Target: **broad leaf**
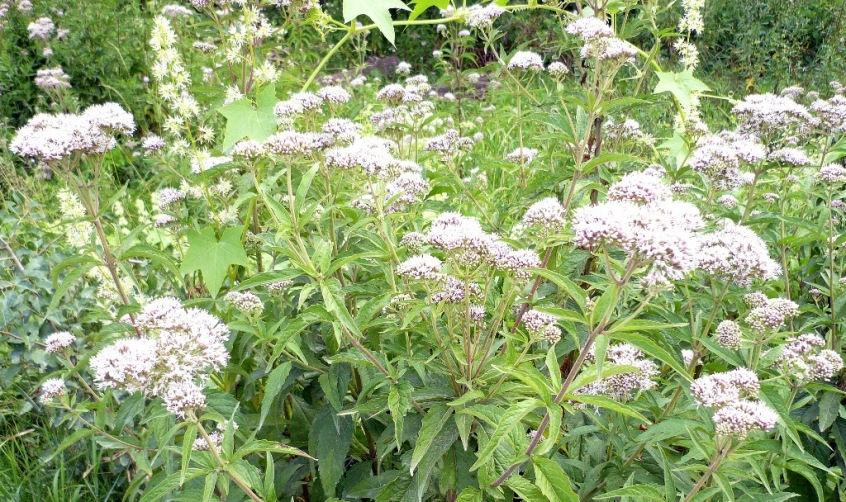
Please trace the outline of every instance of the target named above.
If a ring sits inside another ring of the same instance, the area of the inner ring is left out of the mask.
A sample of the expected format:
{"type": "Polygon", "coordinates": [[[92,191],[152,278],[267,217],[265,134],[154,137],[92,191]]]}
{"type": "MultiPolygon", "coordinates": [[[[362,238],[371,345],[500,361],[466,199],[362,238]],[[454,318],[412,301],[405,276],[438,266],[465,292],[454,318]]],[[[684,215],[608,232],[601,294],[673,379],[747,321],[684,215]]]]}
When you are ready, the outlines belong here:
{"type": "Polygon", "coordinates": [[[693,70],[685,70],[677,73],[669,72],[655,72],[659,79],[659,81],[653,93],[671,92],[684,110],[690,109],[692,105],[692,96],[694,92],[700,92],[711,91],[708,86],[693,76],[693,70]]]}
{"type": "Polygon", "coordinates": [[[270,85],[258,92],[255,103],[247,96],[217,109],[227,120],[224,141],[220,149],[227,151],[233,147],[239,140],[246,138],[262,142],[276,131],[276,119],[274,111],[277,100],[274,86],[270,85]]]}
{"type": "Polygon", "coordinates": [[[212,297],[216,297],[231,265],[249,266],[249,262],[243,245],[241,241],[241,229],[237,227],[226,228],[220,240],[216,239],[214,227],[206,227],[199,230],[188,230],[187,235],[190,246],[186,254],[180,269],[181,274],[187,274],[197,270],[201,271],[206,285],[212,297]]]}
{"type": "Polygon", "coordinates": [[[344,22],[348,23],[360,15],[364,15],[370,18],[390,43],[394,45],[395,37],[395,32],[392,22],[392,18],[390,13],[390,9],[411,10],[400,0],[343,0],[343,12],[344,22]]]}
{"type": "Polygon", "coordinates": [[[536,484],[543,494],[552,502],[579,502],[579,497],[572,489],[570,480],[559,464],[545,457],[534,458],[536,484]]]}
{"type": "Polygon", "coordinates": [[[437,7],[442,10],[446,9],[449,5],[449,0],[417,0],[413,2],[415,7],[409,16],[409,20],[414,20],[422,14],[431,7],[437,7]]]}

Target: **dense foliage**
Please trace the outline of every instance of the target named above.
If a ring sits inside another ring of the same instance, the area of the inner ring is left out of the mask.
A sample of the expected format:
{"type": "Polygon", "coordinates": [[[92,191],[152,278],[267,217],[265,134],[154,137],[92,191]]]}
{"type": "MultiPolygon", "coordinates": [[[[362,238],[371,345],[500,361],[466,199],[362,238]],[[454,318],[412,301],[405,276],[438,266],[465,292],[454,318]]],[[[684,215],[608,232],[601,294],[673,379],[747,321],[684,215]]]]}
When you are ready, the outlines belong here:
{"type": "MultiPolygon", "coordinates": [[[[837,30],[812,30],[799,12],[776,14],[789,38],[756,37],[781,69],[756,67],[741,38],[758,14],[738,6],[716,12],[701,0],[454,5],[447,1],[349,0],[322,8],[309,0],[253,1],[194,0],[180,4],[0,2],[3,41],[6,71],[0,110],[9,126],[4,142],[0,244],[3,254],[0,358],[0,497],[4,500],[568,500],[837,500],[846,488],[846,410],[843,406],[844,214],[846,89],[836,81],[812,90],[793,85],[796,68],[829,48],[837,30]],[[774,91],[755,95],[704,76],[740,66],[774,91]]],[[[837,5],[822,2],[806,8],[820,16],[839,17],[837,5]]]]}

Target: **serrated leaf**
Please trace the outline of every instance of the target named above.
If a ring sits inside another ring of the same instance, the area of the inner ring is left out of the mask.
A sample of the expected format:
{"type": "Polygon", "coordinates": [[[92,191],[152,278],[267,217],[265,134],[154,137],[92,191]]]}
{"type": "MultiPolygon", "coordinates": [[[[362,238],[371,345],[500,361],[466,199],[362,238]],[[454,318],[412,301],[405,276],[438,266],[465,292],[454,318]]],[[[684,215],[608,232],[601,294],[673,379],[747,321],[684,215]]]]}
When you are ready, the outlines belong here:
{"type": "Polygon", "coordinates": [[[337,416],[331,406],[324,406],[314,419],[309,435],[309,453],[318,459],[317,466],[319,477],[324,493],[328,496],[334,496],[337,484],[345,472],[345,461],[352,442],[353,434],[353,425],[351,417],[337,416]]]}
{"type": "Polygon", "coordinates": [[[292,368],[292,362],[285,362],[271,371],[266,384],[260,412],[260,419],[256,429],[257,430],[261,428],[271,408],[273,402],[281,391],[284,383],[287,379],[292,368]]]}
{"type": "Polygon", "coordinates": [[[839,413],[842,396],[840,393],[829,391],[824,393],[822,398],[819,403],[819,430],[822,432],[826,431],[835,421],[839,413]]]}
{"type": "Polygon", "coordinates": [[[250,98],[244,97],[217,109],[227,120],[224,139],[221,149],[227,151],[240,140],[246,138],[262,142],[276,131],[276,119],[274,111],[277,100],[274,86],[270,85],[258,92],[254,103],[250,98]]]}
{"type": "Polygon", "coordinates": [[[708,86],[693,76],[693,70],[685,70],[680,72],[664,72],[656,71],[659,81],[654,90],[654,93],[670,92],[676,99],[683,109],[687,110],[691,108],[692,102],[692,94],[698,91],[702,92],[711,91],[708,86]]]}
{"type": "Polygon", "coordinates": [[[488,461],[501,442],[522,420],[529,412],[540,405],[539,401],[533,399],[517,402],[509,408],[502,416],[493,434],[483,450],[479,454],[477,461],[471,466],[470,470],[474,471],[478,469],[488,461]]]}
{"type": "Polygon", "coordinates": [[[404,417],[412,405],[411,396],[413,389],[410,383],[406,380],[402,380],[395,384],[391,385],[388,398],[388,407],[391,413],[391,416],[395,426],[395,438],[398,450],[401,450],[401,446],[403,434],[404,417]]]}
{"type": "Polygon", "coordinates": [[[644,501],[656,501],[660,502],[664,500],[663,494],[655,487],[651,485],[644,485],[633,485],[607,492],[607,493],[595,496],[594,498],[598,500],[615,499],[622,497],[631,497],[635,500],[644,501]]]}
{"type": "Polygon", "coordinates": [[[446,406],[441,404],[437,404],[432,406],[423,419],[421,427],[412,455],[410,467],[411,474],[413,474],[416,467],[427,454],[434,440],[452,415],[452,410],[446,406]]]}
{"type": "Polygon", "coordinates": [[[393,45],[395,41],[395,32],[392,22],[392,18],[390,13],[390,9],[411,10],[400,0],[343,0],[343,12],[344,22],[348,23],[360,15],[364,15],[370,18],[379,29],[388,41],[393,45]]]}
{"type": "Polygon", "coordinates": [[[552,502],[577,502],[580,500],[578,495],[573,491],[570,480],[559,464],[545,457],[534,458],[536,484],[543,494],[552,502]]]}
{"type": "Polygon", "coordinates": [[[241,241],[241,227],[230,227],[225,229],[219,241],[216,237],[214,227],[206,227],[199,230],[188,230],[187,235],[189,243],[189,248],[180,267],[180,273],[187,274],[198,270],[202,272],[205,283],[212,297],[216,297],[231,265],[249,266],[249,262],[243,245],[241,241]]]}

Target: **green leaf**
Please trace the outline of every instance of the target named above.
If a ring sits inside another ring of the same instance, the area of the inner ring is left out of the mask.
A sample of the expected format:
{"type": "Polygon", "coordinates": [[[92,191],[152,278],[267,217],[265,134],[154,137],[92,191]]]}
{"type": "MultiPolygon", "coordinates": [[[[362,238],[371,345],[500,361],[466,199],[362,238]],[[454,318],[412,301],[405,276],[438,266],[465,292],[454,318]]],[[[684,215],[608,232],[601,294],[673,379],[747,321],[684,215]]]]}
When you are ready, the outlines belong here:
{"type": "Polygon", "coordinates": [[[573,491],[570,480],[559,464],[545,457],[534,458],[535,474],[536,484],[543,494],[552,502],[577,502],[580,500],[578,495],[573,491]]]}
{"type": "Polygon", "coordinates": [[[691,108],[692,104],[692,94],[698,91],[705,92],[711,90],[708,86],[693,76],[693,70],[685,70],[677,73],[671,72],[664,72],[656,71],[659,81],[653,93],[670,92],[676,99],[683,109],[687,110],[691,108]]]}
{"type": "Polygon", "coordinates": [[[400,0],[343,0],[343,12],[344,22],[348,23],[360,15],[365,15],[371,19],[389,42],[393,45],[395,40],[395,32],[392,22],[392,18],[390,13],[390,9],[411,10],[400,0]]]}
{"type": "Polygon", "coordinates": [[[77,268],[67,274],[61,284],[56,290],[47,309],[46,308],[44,319],[56,308],[63,298],[65,294],[70,288],[75,283],[79,280],[93,268],[99,264],[95,261],[87,261],[87,260],[77,268]]]}
{"type": "Polygon", "coordinates": [[[431,7],[437,7],[442,10],[446,9],[449,4],[449,0],[414,0],[414,8],[409,16],[409,20],[412,21],[414,20],[431,7]]]}
{"type": "Polygon", "coordinates": [[[611,491],[604,494],[594,496],[596,500],[615,499],[621,497],[631,497],[635,500],[644,501],[656,501],[660,502],[664,500],[663,494],[655,487],[651,485],[633,485],[611,491]]]}
{"type": "Polygon", "coordinates": [[[269,375],[262,400],[260,415],[260,420],[255,430],[259,430],[262,426],[271,408],[273,402],[278,396],[282,389],[284,383],[287,379],[292,368],[292,362],[285,362],[273,370],[269,375]]]}
{"type": "Polygon", "coordinates": [[[482,493],[477,489],[473,487],[468,487],[461,491],[461,492],[454,502],[482,502],[483,500],[482,493]]]}
{"type": "Polygon", "coordinates": [[[522,500],[536,502],[544,502],[548,501],[541,490],[536,486],[527,480],[517,475],[512,475],[505,484],[518,495],[522,500]]]}
{"type": "Polygon", "coordinates": [[[216,238],[214,228],[210,226],[197,230],[188,230],[187,235],[190,246],[184,258],[180,271],[183,275],[197,270],[201,271],[207,287],[212,297],[216,297],[231,265],[249,266],[249,262],[243,245],[241,241],[241,227],[230,227],[225,229],[220,240],[216,238]]]}
{"type": "Polygon", "coordinates": [[[181,469],[180,486],[184,483],[187,472],[190,465],[190,461],[193,450],[193,445],[198,433],[198,428],[196,424],[190,423],[187,427],[182,439],[181,469]]]}
{"type": "Polygon", "coordinates": [[[826,431],[835,421],[839,413],[842,396],[838,393],[833,391],[829,391],[824,393],[822,398],[819,403],[819,430],[822,432],[826,431]]]}
{"type": "Polygon", "coordinates": [[[518,426],[526,415],[540,404],[536,399],[529,399],[514,404],[503,414],[493,434],[483,450],[479,454],[477,461],[471,466],[470,470],[474,471],[478,469],[488,461],[504,438],[517,426],[518,426]]]}
{"type": "Polygon", "coordinates": [[[220,149],[227,151],[241,139],[246,138],[262,142],[276,131],[276,118],[274,114],[274,110],[277,100],[274,86],[270,85],[257,93],[255,104],[247,97],[242,98],[218,109],[218,112],[225,116],[227,120],[224,141],[220,149]]]}
{"type": "Polygon", "coordinates": [[[593,406],[604,408],[635,418],[648,424],[650,421],[632,408],[624,404],[609,398],[602,396],[597,396],[585,394],[576,394],[569,396],[569,399],[593,406]]]}
{"type": "Polygon", "coordinates": [[[452,415],[452,409],[441,404],[437,404],[432,406],[423,419],[419,434],[411,457],[410,472],[414,475],[414,470],[421,461],[428,453],[433,441],[452,415]]]}
{"type": "Polygon", "coordinates": [[[391,385],[388,398],[388,408],[395,426],[395,438],[398,450],[401,450],[402,437],[404,418],[406,414],[412,405],[411,396],[413,389],[411,383],[406,380],[402,380],[395,384],[391,385]]]}
{"type": "Polygon", "coordinates": [[[328,496],[334,496],[337,484],[345,472],[345,461],[353,439],[353,425],[351,417],[337,416],[331,406],[324,406],[317,415],[313,421],[309,435],[309,453],[318,459],[317,466],[319,477],[324,493],[328,496]]]}

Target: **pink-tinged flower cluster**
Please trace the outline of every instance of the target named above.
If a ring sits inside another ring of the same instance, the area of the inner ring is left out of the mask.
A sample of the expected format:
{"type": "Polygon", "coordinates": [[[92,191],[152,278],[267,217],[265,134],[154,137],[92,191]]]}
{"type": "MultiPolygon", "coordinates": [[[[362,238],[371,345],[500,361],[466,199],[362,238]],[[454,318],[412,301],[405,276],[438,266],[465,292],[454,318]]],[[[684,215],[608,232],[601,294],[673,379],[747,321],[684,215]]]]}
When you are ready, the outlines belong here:
{"type": "Polygon", "coordinates": [[[43,405],[51,402],[54,397],[65,395],[66,391],[65,382],[60,378],[51,378],[44,381],[41,386],[39,400],[43,405]]]}
{"type": "Polygon", "coordinates": [[[37,39],[46,40],[50,38],[55,31],[55,25],[49,17],[42,17],[32,22],[27,27],[29,39],[37,39]]]}
{"type": "Polygon", "coordinates": [[[715,331],[715,336],[717,344],[724,347],[734,349],[739,348],[741,344],[742,332],[740,326],[736,323],[726,319],[719,324],[715,331]]]}
{"type": "Polygon", "coordinates": [[[475,218],[466,217],[456,213],[448,212],[442,214],[432,222],[427,237],[428,243],[443,252],[454,266],[466,268],[473,268],[481,264],[513,272],[519,278],[527,278],[530,274],[529,269],[538,267],[541,263],[536,251],[525,249],[514,249],[494,235],[486,233],[475,218]]]}
{"type": "Polygon", "coordinates": [[[731,281],[741,286],[747,286],[756,280],[767,280],[777,278],[780,274],[780,267],[769,255],[766,245],[760,237],[748,228],[726,220],[719,229],[711,233],[701,234],[698,238],[698,246],[697,267],[723,280],[731,281]]]}
{"type": "Polygon", "coordinates": [[[54,90],[71,88],[71,85],[69,81],[69,77],[60,66],[53,68],[38,69],[34,81],[35,85],[41,89],[48,90],[54,90]]]}
{"type": "Polygon", "coordinates": [[[716,185],[721,188],[732,188],[743,184],[743,177],[740,171],[741,166],[758,162],[766,158],[766,151],[755,136],[724,132],[717,135],[705,136],[699,139],[695,150],[690,159],[689,164],[692,169],[705,175],[716,185]]]}
{"type": "Polygon", "coordinates": [[[408,277],[415,280],[435,280],[439,275],[442,264],[441,260],[433,256],[427,254],[414,256],[406,260],[397,267],[396,271],[398,275],[408,277]]]}
{"type": "Polygon", "coordinates": [[[774,299],[767,299],[762,303],[754,307],[749,313],[745,319],[746,324],[754,331],[760,334],[777,330],[782,327],[786,320],[795,317],[799,314],[798,307],[794,302],[784,299],[776,298],[774,299]]]}
{"type": "Polygon", "coordinates": [[[610,200],[622,201],[626,201],[638,204],[648,204],[665,200],[670,200],[672,197],[672,192],[669,186],[662,181],[662,173],[656,169],[646,169],[646,170],[628,173],[609,188],[607,195],[610,200]]]}
{"type": "Polygon", "coordinates": [[[468,26],[479,29],[490,28],[495,20],[504,13],[506,12],[505,9],[494,3],[490,3],[485,6],[480,4],[476,4],[467,9],[465,19],[468,26]]]}
{"type": "Polygon", "coordinates": [[[717,435],[722,436],[733,436],[744,439],[751,431],[758,430],[769,431],[775,427],[778,419],[776,412],[759,400],[731,402],[717,410],[712,417],[717,435]]]}
{"type": "Polygon", "coordinates": [[[523,217],[523,223],[537,235],[541,238],[545,238],[563,232],[567,224],[565,210],[562,204],[555,197],[548,197],[533,204],[529,207],[523,217]]]}
{"type": "Polygon", "coordinates": [[[715,409],[713,417],[717,436],[744,438],[755,429],[768,431],[775,427],[777,420],[777,414],[757,398],[760,388],[758,377],[754,372],[744,368],[740,368],[727,372],[713,374],[696,379],[691,386],[691,392],[695,400],[699,405],[715,409]]]}
{"type": "Polygon", "coordinates": [[[512,56],[506,68],[513,70],[523,70],[537,73],[544,70],[544,66],[543,61],[540,55],[531,51],[519,51],[512,56]]]}
{"type": "Polygon", "coordinates": [[[41,113],[34,116],[25,126],[18,130],[10,144],[10,149],[13,153],[47,162],[66,158],[76,154],[100,154],[112,149],[116,143],[112,133],[127,133],[133,131],[135,126],[132,117],[117,104],[110,103],[103,105],[95,105],[88,108],[80,115],[70,114],[61,114],[53,115],[41,113]]]}
{"type": "Polygon", "coordinates": [[[831,378],[843,368],[843,358],[834,350],[822,349],[826,344],[822,338],[813,334],[803,334],[795,338],[790,339],[775,362],[776,365],[781,365],[784,369],[785,375],[801,384],[816,380],[826,380],[831,378]]]}
{"type": "Polygon", "coordinates": [[[815,175],[817,179],[825,183],[832,184],[846,182],[846,168],[839,164],[831,163],[821,167],[815,175]]]}
{"type": "Polygon", "coordinates": [[[739,119],[740,125],[739,129],[743,132],[759,135],[773,133],[780,133],[792,128],[801,130],[814,125],[818,122],[809,112],[807,108],[787,97],[782,97],[771,93],[748,95],[732,109],[732,113],[739,119]]]}
{"type": "MultiPolygon", "coordinates": [[[[606,353],[606,364],[621,366],[633,366],[635,370],[621,373],[601,378],[579,389],[577,394],[603,395],[618,401],[625,401],[634,397],[637,393],[651,389],[655,386],[654,378],[659,374],[657,365],[651,360],[644,358],[642,351],[629,344],[623,343],[608,346],[606,353]]],[[[594,361],[595,355],[593,347],[588,360],[594,361]]]]}
{"type": "Polygon", "coordinates": [[[224,300],[233,306],[237,310],[250,315],[260,314],[264,308],[264,304],[258,296],[249,292],[230,291],[224,296],[224,300]]]}
{"type": "Polygon", "coordinates": [[[796,148],[783,148],[774,151],[769,154],[768,159],[769,161],[797,167],[808,166],[813,162],[803,150],[796,148]]]}
{"type": "Polygon", "coordinates": [[[522,164],[528,163],[532,161],[536,156],[539,150],[525,147],[519,147],[506,155],[506,159],[510,162],[522,164]]]}
{"type": "Polygon", "coordinates": [[[440,274],[437,278],[437,283],[438,289],[431,296],[432,302],[439,303],[439,302],[456,303],[464,301],[467,298],[477,298],[481,295],[482,291],[481,287],[475,283],[463,281],[453,276],[444,274],[440,274]]]}
{"type": "Polygon", "coordinates": [[[471,149],[474,143],[472,138],[460,136],[459,130],[451,129],[441,135],[433,137],[426,141],[425,150],[436,152],[446,156],[453,156],[471,149]]]}
{"type": "Polygon", "coordinates": [[[698,249],[695,231],[704,226],[698,209],[691,204],[673,200],[667,197],[666,188],[657,177],[628,178],[623,185],[610,187],[609,192],[621,197],[634,197],[634,199],[613,200],[576,209],[572,221],[575,245],[594,251],[605,246],[618,247],[628,252],[630,256],[644,264],[652,264],[652,269],[645,280],[648,285],[665,286],[672,280],[679,280],[696,267],[698,249]],[[651,200],[647,203],[640,203],[644,200],[651,200]]]}
{"type": "Polygon", "coordinates": [[[229,357],[225,344],[229,336],[228,328],[220,320],[201,309],[183,307],[180,301],[174,298],[161,298],[148,303],[135,317],[135,321],[126,316],[122,320],[133,325],[145,335],[141,337],[128,337],[117,341],[98,352],[90,361],[90,366],[95,375],[95,383],[99,389],[113,388],[130,392],[142,391],[145,395],[163,398],[167,409],[182,418],[188,409],[202,407],[205,401],[202,392],[209,371],[218,371],[226,365],[229,357]]]}
{"type": "Polygon", "coordinates": [[[67,331],[62,331],[51,334],[45,341],[45,351],[48,353],[55,353],[74,344],[76,337],[67,331]]]}
{"type": "Polygon", "coordinates": [[[609,61],[626,62],[633,61],[638,52],[636,47],[624,40],[615,37],[612,28],[601,20],[594,17],[585,17],[572,22],[564,29],[569,34],[580,38],[586,43],[581,49],[581,55],[583,59],[595,58],[601,61],[609,61]]]}
{"type": "Polygon", "coordinates": [[[578,37],[587,42],[590,42],[614,36],[612,28],[605,22],[595,17],[584,17],[576,20],[570,23],[565,30],[568,34],[578,37]]]}
{"type": "Polygon", "coordinates": [[[821,126],[831,133],[841,133],[846,131],[846,97],[840,94],[836,94],[827,100],[818,99],[810,105],[810,109],[818,118],[821,126]]]}

